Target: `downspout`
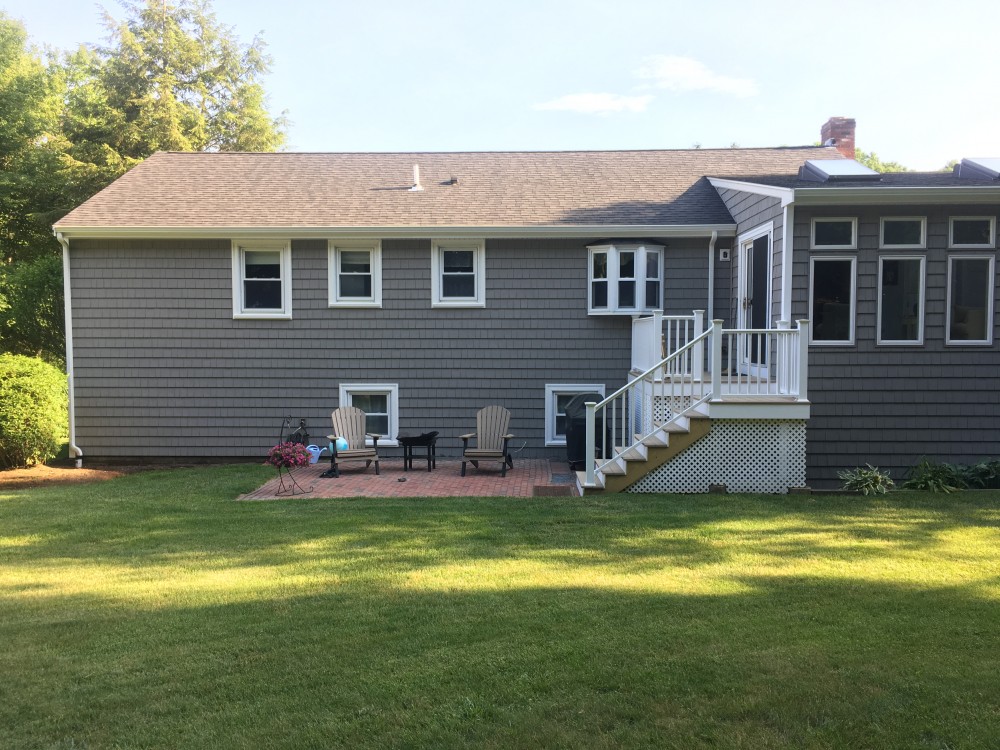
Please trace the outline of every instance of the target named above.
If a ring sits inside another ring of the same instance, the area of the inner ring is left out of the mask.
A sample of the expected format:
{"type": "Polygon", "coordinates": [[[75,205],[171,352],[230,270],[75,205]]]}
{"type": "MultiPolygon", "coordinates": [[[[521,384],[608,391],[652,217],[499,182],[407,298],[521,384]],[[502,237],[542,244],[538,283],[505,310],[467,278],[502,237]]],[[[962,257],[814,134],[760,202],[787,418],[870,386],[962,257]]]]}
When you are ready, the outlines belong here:
{"type": "Polygon", "coordinates": [[[56,237],[62,247],[64,292],[64,318],[66,345],[66,370],[68,382],[68,414],[69,436],[69,456],[76,459],[76,468],[82,468],[83,451],[76,445],[75,416],[74,368],[73,353],[71,290],[69,247],[69,241],[60,232],[54,232],[56,237]]]}
{"type": "Polygon", "coordinates": [[[782,266],[782,295],[780,320],[792,321],[792,307],[791,303],[792,292],[794,221],[794,200],[789,200],[783,207],[782,266]]]}
{"type": "Polygon", "coordinates": [[[706,321],[710,321],[715,319],[714,302],[715,263],[715,247],[718,236],[718,232],[713,230],[710,238],[709,247],[708,284],[707,313],[706,321]]]}

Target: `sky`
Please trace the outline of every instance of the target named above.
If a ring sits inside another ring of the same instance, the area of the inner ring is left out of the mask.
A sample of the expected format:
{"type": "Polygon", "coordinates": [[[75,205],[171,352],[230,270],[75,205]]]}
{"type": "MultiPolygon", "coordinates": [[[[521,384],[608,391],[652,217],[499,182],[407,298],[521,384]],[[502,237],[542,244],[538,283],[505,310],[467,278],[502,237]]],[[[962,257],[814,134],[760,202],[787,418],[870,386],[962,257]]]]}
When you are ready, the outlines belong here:
{"type": "MultiPolygon", "coordinates": [[[[833,115],[857,120],[857,147],[917,170],[934,170],[963,157],[1000,156],[1000,79],[992,33],[1000,20],[1000,3],[995,0],[783,2],[775,1],[506,0],[485,3],[474,0],[213,0],[215,15],[245,43],[261,32],[274,62],[265,83],[272,113],[286,112],[290,122],[288,151],[455,151],[715,148],[808,145],[819,141],[821,125],[833,115]]],[[[104,40],[101,4],[74,0],[0,0],[0,9],[24,22],[33,43],[67,49],[104,40]]],[[[102,3],[116,18],[124,15],[114,0],[102,3]]]]}

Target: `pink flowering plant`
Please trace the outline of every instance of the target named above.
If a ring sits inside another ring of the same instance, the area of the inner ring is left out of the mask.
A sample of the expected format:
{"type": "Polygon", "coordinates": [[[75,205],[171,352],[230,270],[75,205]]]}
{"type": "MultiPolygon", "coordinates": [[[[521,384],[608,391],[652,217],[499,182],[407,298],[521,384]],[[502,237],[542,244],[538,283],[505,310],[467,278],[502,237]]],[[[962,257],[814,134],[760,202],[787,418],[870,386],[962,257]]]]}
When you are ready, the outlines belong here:
{"type": "Polygon", "coordinates": [[[291,468],[307,466],[310,461],[311,455],[304,445],[299,443],[283,442],[271,447],[266,460],[267,463],[278,468],[291,468]]]}

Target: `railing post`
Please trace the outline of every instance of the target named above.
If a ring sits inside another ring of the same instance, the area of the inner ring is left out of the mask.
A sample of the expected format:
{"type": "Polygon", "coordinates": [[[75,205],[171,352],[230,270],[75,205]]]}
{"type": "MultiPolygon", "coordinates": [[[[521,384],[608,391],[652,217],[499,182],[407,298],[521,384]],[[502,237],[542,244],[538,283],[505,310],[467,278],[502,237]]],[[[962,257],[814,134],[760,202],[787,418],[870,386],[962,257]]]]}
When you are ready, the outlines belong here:
{"type": "Polygon", "coordinates": [[[663,345],[663,309],[656,309],[652,311],[653,319],[652,329],[650,334],[649,351],[650,357],[648,366],[660,361],[664,358],[663,345]]]}
{"type": "Polygon", "coordinates": [[[596,467],[595,454],[596,432],[596,402],[585,402],[586,416],[586,441],[585,445],[586,467],[586,479],[585,486],[592,487],[596,486],[596,467]]]}
{"type": "Polygon", "coordinates": [[[712,320],[711,351],[711,375],[712,391],[711,396],[713,400],[721,398],[722,349],[722,325],[723,321],[719,319],[712,320]]]}
{"type": "MultiPolygon", "coordinates": [[[[793,365],[790,354],[789,340],[790,336],[786,334],[776,334],[775,351],[776,386],[778,394],[789,394],[789,385],[791,381],[791,369],[793,365]]],[[[779,320],[776,327],[780,331],[790,331],[790,322],[785,320],[779,320]]]]}
{"type": "Polygon", "coordinates": [[[798,359],[798,400],[808,400],[808,361],[809,339],[809,320],[797,320],[799,356],[798,359]]]}
{"type": "MultiPolygon", "coordinates": [[[[702,382],[704,373],[704,361],[703,344],[699,341],[692,349],[692,358],[693,380],[696,382],[702,382]]],[[[704,310],[694,310],[694,326],[693,337],[697,338],[704,331],[704,310]]]]}

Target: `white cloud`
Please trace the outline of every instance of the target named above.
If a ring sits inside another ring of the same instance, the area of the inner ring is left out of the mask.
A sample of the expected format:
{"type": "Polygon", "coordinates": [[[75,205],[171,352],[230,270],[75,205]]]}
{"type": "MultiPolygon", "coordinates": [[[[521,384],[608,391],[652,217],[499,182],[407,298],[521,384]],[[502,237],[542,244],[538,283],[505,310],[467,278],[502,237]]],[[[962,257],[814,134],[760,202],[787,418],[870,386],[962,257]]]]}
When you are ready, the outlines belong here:
{"type": "Polygon", "coordinates": [[[605,115],[618,112],[643,112],[654,97],[650,95],[634,96],[628,96],[606,93],[580,93],[566,95],[547,102],[537,104],[532,108],[539,110],[570,111],[580,113],[605,115]]]}
{"type": "Polygon", "coordinates": [[[698,60],[686,57],[663,55],[653,55],[644,58],[642,66],[634,73],[639,78],[651,81],[653,86],[674,91],[688,91],[707,90],[730,94],[740,97],[749,97],[758,94],[757,84],[751,79],[729,77],[715,73],[698,60]]]}

